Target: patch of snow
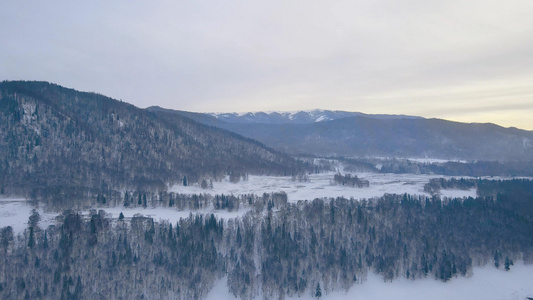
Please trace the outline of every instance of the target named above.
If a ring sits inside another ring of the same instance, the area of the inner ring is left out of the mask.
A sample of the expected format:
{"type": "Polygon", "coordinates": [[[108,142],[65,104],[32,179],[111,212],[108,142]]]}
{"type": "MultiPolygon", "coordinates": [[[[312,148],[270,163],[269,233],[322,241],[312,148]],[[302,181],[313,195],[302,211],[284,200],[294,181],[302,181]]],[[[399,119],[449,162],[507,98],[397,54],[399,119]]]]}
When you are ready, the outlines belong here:
{"type": "MultiPolygon", "coordinates": [[[[146,208],[138,207],[128,207],[118,206],[116,207],[94,207],[95,210],[103,210],[113,218],[118,218],[121,211],[126,218],[131,218],[137,214],[142,214],[143,216],[153,218],[156,222],[165,221],[175,223],[184,218],[188,218],[190,214],[194,215],[198,214],[209,215],[214,214],[217,218],[228,219],[243,217],[251,208],[241,209],[237,211],[217,210],[210,208],[195,210],[179,210],[175,208],[163,207],[150,207],[146,208]]],[[[12,227],[15,235],[22,234],[27,227],[28,220],[34,208],[29,201],[22,199],[0,199],[0,228],[8,226],[12,227]]],[[[40,206],[36,209],[42,218],[38,225],[41,229],[46,229],[48,226],[56,224],[56,218],[62,213],[56,212],[45,212],[40,206]]],[[[91,210],[85,210],[80,212],[83,216],[88,216],[91,210]]]]}
{"type": "Polygon", "coordinates": [[[330,120],[326,117],[324,116],[320,116],[316,118],[315,121],[316,122],[320,122],[326,120],[330,120]]]}
{"type": "Polygon", "coordinates": [[[458,198],[469,197],[476,198],[477,196],[477,188],[473,188],[468,190],[450,189],[444,189],[440,190],[440,194],[442,197],[453,198],[458,198]]]}
{"type": "Polygon", "coordinates": [[[131,218],[137,214],[142,214],[143,216],[152,218],[156,221],[167,221],[171,223],[176,223],[181,219],[188,218],[190,214],[194,215],[198,214],[209,215],[214,214],[216,218],[227,219],[237,218],[244,216],[250,209],[242,209],[230,212],[225,210],[204,209],[198,210],[178,210],[174,208],[164,207],[147,208],[137,207],[131,208],[127,207],[117,206],[118,207],[103,208],[99,208],[110,214],[112,218],[118,218],[121,212],[122,212],[125,218],[131,218]]]}
{"type": "MultiPolygon", "coordinates": [[[[340,291],[326,293],[322,290],[322,300],[364,300],[368,299],[381,300],[395,299],[400,300],[447,300],[451,299],[460,300],[480,299],[487,300],[523,300],[533,296],[533,265],[525,265],[521,263],[517,263],[508,271],[497,269],[492,266],[477,267],[473,268],[473,276],[468,278],[464,277],[458,277],[446,282],[430,279],[409,280],[404,278],[386,282],[379,275],[369,274],[367,280],[355,285],[348,292],[340,291]]],[[[217,281],[207,296],[207,300],[216,300],[237,299],[227,289],[227,277],[217,281]]],[[[287,297],[284,299],[313,300],[317,299],[309,293],[300,297],[287,297]]],[[[254,299],[262,299],[261,295],[254,299]]]]}
{"type": "Polygon", "coordinates": [[[24,198],[20,198],[16,197],[18,198],[0,198],[0,202],[24,202],[28,200],[24,198]]]}
{"type": "Polygon", "coordinates": [[[435,163],[440,163],[455,162],[462,163],[466,163],[470,162],[466,160],[452,159],[427,158],[420,158],[398,157],[393,157],[373,156],[366,156],[362,157],[350,157],[355,159],[362,158],[373,159],[386,161],[395,160],[403,160],[415,162],[420,163],[426,163],[430,164],[435,163]]]}
{"type": "Polygon", "coordinates": [[[524,149],[528,149],[528,148],[532,147],[532,145],[531,140],[530,140],[527,138],[523,138],[523,147],[524,149]]]}
{"type": "MultiPolygon", "coordinates": [[[[27,227],[29,225],[27,224],[29,217],[32,213],[32,211],[35,207],[28,201],[24,199],[0,199],[0,228],[8,226],[12,227],[15,235],[22,234],[27,227]]],[[[44,212],[42,208],[39,207],[35,209],[39,213],[41,220],[38,224],[39,228],[46,229],[50,225],[54,224],[55,218],[58,214],[54,213],[44,212]]]]}

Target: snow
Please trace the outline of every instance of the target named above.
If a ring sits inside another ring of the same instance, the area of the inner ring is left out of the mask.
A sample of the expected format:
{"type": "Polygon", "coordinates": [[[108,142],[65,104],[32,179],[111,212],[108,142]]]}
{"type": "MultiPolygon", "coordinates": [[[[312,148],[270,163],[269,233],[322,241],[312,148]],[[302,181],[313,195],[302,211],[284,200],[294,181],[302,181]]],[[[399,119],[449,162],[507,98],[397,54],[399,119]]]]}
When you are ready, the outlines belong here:
{"type": "Polygon", "coordinates": [[[464,163],[468,163],[468,161],[464,160],[445,159],[425,158],[406,158],[406,160],[421,163],[436,164],[440,164],[450,162],[464,163]]]}
{"type": "MultiPolygon", "coordinates": [[[[264,193],[283,192],[287,194],[289,202],[296,202],[300,200],[312,200],[316,198],[334,198],[341,197],[358,200],[380,197],[386,194],[403,194],[431,196],[424,191],[424,185],[432,178],[452,178],[438,175],[389,174],[377,173],[356,173],[358,177],[369,181],[370,186],[363,188],[335,185],[331,183],[336,172],[310,174],[308,182],[293,181],[291,177],[262,176],[249,176],[248,180],[234,184],[230,182],[228,178],[220,182],[213,182],[213,189],[201,189],[198,185],[188,186],[177,185],[170,187],[170,191],[183,194],[192,194],[231,195],[255,194],[260,196],[264,193]]],[[[152,218],[156,221],[167,220],[174,223],[182,218],[186,218],[191,214],[213,214],[219,218],[229,219],[243,216],[249,210],[243,209],[233,212],[222,210],[215,210],[211,207],[193,211],[180,211],[175,208],[162,207],[148,208],[119,206],[95,208],[104,210],[115,218],[122,212],[127,219],[138,213],[152,218]]],[[[27,226],[27,221],[34,207],[24,199],[0,199],[0,227],[12,226],[15,234],[22,233],[27,226]]],[[[444,189],[440,191],[440,196],[449,198],[476,197],[476,189],[460,190],[444,189]]],[[[37,210],[41,216],[39,226],[43,229],[52,224],[60,212],[45,212],[38,206],[37,210]]],[[[88,214],[90,210],[85,210],[82,214],[88,214]]],[[[507,179],[498,177],[493,179],[507,179]]]]}
{"type": "MultiPolygon", "coordinates": [[[[288,200],[294,202],[301,200],[312,200],[316,198],[342,197],[351,198],[358,200],[376,197],[380,197],[387,193],[390,194],[405,194],[431,196],[424,191],[424,186],[432,178],[453,178],[448,176],[418,174],[420,175],[408,174],[370,173],[359,173],[353,174],[361,178],[369,181],[370,186],[365,188],[359,188],[335,185],[332,182],[335,172],[327,172],[329,173],[313,174],[309,175],[309,181],[305,182],[292,181],[290,177],[262,176],[249,176],[248,181],[241,181],[235,184],[230,182],[228,178],[220,182],[213,182],[213,189],[202,189],[196,185],[188,186],[176,185],[171,187],[170,191],[183,194],[230,194],[237,195],[253,193],[257,195],[262,195],[263,193],[284,192],[288,195],[288,200]]],[[[450,197],[454,195],[457,197],[476,197],[475,190],[464,191],[460,190],[443,190],[443,196],[450,197]]]]}
{"type": "Polygon", "coordinates": [[[453,198],[458,198],[469,197],[476,198],[477,196],[477,189],[475,188],[471,188],[473,189],[466,190],[446,189],[442,189],[439,193],[442,197],[453,198]]]}
{"type": "MultiPolygon", "coordinates": [[[[0,228],[8,226],[12,227],[15,235],[22,233],[27,227],[28,218],[31,215],[34,208],[27,199],[4,199],[0,199],[0,228]]],[[[38,224],[41,228],[45,228],[50,225],[54,224],[55,218],[58,214],[45,212],[39,207],[35,209],[41,215],[41,220],[38,224]]]]}
{"type": "MultiPolygon", "coordinates": [[[[211,208],[196,210],[179,210],[175,208],[161,207],[150,207],[146,208],[138,207],[126,207],[118,206],[116,207],[96,207],[95,210],[103,210],[113,218],[118,218],[121,212],[127,218],[131,218],[137,214],[141,214],[146,217],[150,217],[157,221],[167,221],[173,223],[177,222],[183,218],[188,218],[190,214],[196,215],[197,214],[209,215],[214,214],[217,218],[226,219],[238,218],[243,216],[251,209],[241,209],[237,211],[215,210],[211,208]]],[[[23,199],[0,199],[0,228],[8,226],[12,226],[15,235],[22,234],[27,227],[28,219],[34,208],[30,202],[23,199]]],[[[40,228],[45,229],[49,226],[55,224],[55,218],[61,214],[58,212],[46,212],[38,206],[37,211],[41,217],[41,221],[37,224],[40,228]]],[[[85,216],[89,216],[91,210],[86,210],[79,212],[85,216]]]]}
{"type": "MultiPolygon", "coordinates": [[[[370,299],[379,300],[402,299],[415,300],[446,300],[450,299],[461,300],[479,299],[488,300],[522,300],[533,296],[533,265],[525,265],[521,263],[517,263],[508,271],[497,269],[492,266],[477,267],[473,268],[473,276],[469,278],[463,277],[454,278],[446,283],[432,279],[424,279],[410,280],[404,278],[386,282],[380,276],[372,274],[361,284],[354,285],[348,292],[342,291],[331,292],[327,294],[323,291],[321,299],[356,300],[370,299]]],[[[227,289],[227,279],[223,278],[217,282],[205,299],[212,300],[236,299],[227,289]]],[[[284,299],[312,300],[316,299],[310,293],[299,297],[287,297],[284,299]]],[[[262,299],[261,295],[254,299],[262,299]]]]}
{"type": "MultiPolygon", "coordinates": [[[[528,265],[518,262],[508,272],[489,266],[474,268],[472,278],[457,277],[446,283],[432,279],[418,279],[414,281],[406,279],[398,279],[391,282],[384,282],[380,276],[371,274],[362,284],[354,285],[348,292],[338,291],[327,294],[323,291],[323,299],[348,299],[352,300],[365,299],[407,299],[411,300],[426,299],[459,299],[473,299],[496,300],[502,299],[517,300],[522,300],[533,296],[533,265],[528,265]]],[[[103,209],[115,218],[122,212],[126,218],[130,218],[139,213],[145,216],[152,217],[156,220],[167,220],[173,223],[177,222],[180,218],[186,218],[191,214],[213,214],[222,219],[242,217],[249,210],[243,209],[236,212],[216,211],[210,208],[194,211],[181,211],[174,208],[157,207],[153,208],[138,208],[113,207],[103,209]]],[[[13,227],[15,234],[21,234],[27,226],[27,221],[32,211],[33,207],[30,202],[23,199],[0,199],[0,228],[9,225],[13,227]]],[[[415,176],[409,180],[417,180],[411,185],[403,185],[409,177],[396,177],[396,181],[386,181],[392,179],[389,175],[380,179],[384,190],[392,190],[396,188],[413,188],[424,176],[415,176]]],[[[216,282],[215,286],[209,293],[206,299],[236,299],[228,292],[226,278],[216,282]]],[[[38,206],[37,210],[41,216],[39,226],[43,229],[52,224],[58,213],[47,213],[38,206]]],[[[301,297],[288,297],[285,299],[296,299],[307,300],[316,299],[309,294],[301,297]]],[[[379,178],[368,176],[367,178],[377,182],[379,178]]],[[[83,211],[84,216],[89,211],[83,211]]],[[[465,193],[470,191],[461,191],[465,193]]]]}
{"type": "Polygon", "coordinates": [[[316,118],[315,121],[316,122],[320,122],[326,120],[330,120],[324,116],[320,116],[316,118]]]}
{"type": "MultiPolygon", "coordinates": [[[[294,181],[289,177],[263,176],[249,176],[248,181],[241,181],[236,184],[230,182],[229,178],[220,182],[213,182],[213,189],[201,189],[198,185],[188,186],[178,185],[171,187],[170,191],[185,194],[206,194],[216,195],[227,194],[239,195],[252,193],[260,196],[264,193],[285,192],[290,202],[296,202],[300,200],[312,200],[316,198],[344,197],[348,199],[352,198],[358,200],[382,196],[387,193],[392,194],[405,194],[429,196],[423,189],[424,185],[432,178],[443,177],[436,175],[392,174],[370,173],[360,173],[356,174],[359,178],[369,180],[371,186],[364,188],[358,188],[346,186],[332,185],[332,179],[336,172],[311,174],[307,182],[294,181]]],[[[104,207],[95,209],[102,209],[117,219],[121,211],[126,218],[132,218],[136,213],[152,218],[156,221],[165,220],[174,223],[183,218],[187,218],[190,213],[209,214],[213,213],[216,217],[227,219],[241,217],[249,210],[243,209],[233,212],[222,210],[215,210],[211,207],[194,211],[186,210],[180,211],[175,208],[161,207],[150,207],[146,208],[138,207],[104,207]]],[[[16,235],[22,233],[27,226],[27,221],[34,207],[24,199],[0,199],[0,227],[12,226],[16,235]]],[[[469,190],[441,190],[441,197],[476,197],[476,189],[469,190]]],[[[43,229],[52,224],[59,213],[49,212],[44,212],[42,208],[36,208],[42,218],[38,225],[43,229]]],[[[89,214],[89,210],[81,211],[85,215],[89,214]]]]}
{"type": "Polygon", "coordinates": [[[143,216],[153,218],[155,222],[164,220],[171,223],[175,223],[184,218],[187,218],[191,215],[200,214],[209,215],[214,214],[216,218],[228,219],[240,217],[244,216],[250,209],[241,209],[237,211],[230,212],[225,210],[203,209],[204,210],[178,210],[174,208],[163,207],[147,208],[137,207],[131,208],[123,207],[99,208],[112,215],[110,216],[117,219],[121,212],[122,212],[125,218],[130,218],[137,214],[142,214],[143,216]]]}
{"type": "Polygon", "coordinates": [[[523,140],[523,148],[526,149],[530,148],[532,145],[531,140],[527,138],[524,137],[523,140]]]}
{"type": "Polygon", "coordinates": [[[315,109],[313,110],[287,111],[268,111],[246,112],[222,113],[208,113],[208,114],[217,118],[232,116],[242,117],[247,116],[251,116],[253,117],[259,114],[265,114],[271,116],[274,114],[279,115],[286,119],[290,121],[294,120],[296,115],[299,114],[304,113],[314,120],[314,122],[318,122],[330,120],[330,118],[326,117],[324,114],[326,111],[319,109],[315,109]]]}

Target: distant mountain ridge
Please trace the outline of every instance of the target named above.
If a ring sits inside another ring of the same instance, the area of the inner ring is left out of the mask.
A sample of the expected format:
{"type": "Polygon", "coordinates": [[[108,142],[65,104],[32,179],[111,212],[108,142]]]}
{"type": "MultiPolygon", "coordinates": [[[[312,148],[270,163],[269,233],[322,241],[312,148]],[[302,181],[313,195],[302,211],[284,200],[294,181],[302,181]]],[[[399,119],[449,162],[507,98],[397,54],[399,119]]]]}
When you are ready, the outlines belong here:
{"type": "Polygon", "coordinates": [[[305,166],[287,155],[271,149],[258,142],[221,129],[205,126],[186,117],[163,112],[155,113],[98,94],[81,92],[45,82],[0,81],[0,194],[23,195],[29,197],[46,197],[60,194],[68,188],[84,195],[98,192],[128,188],[139,189],[164,190],[169,184],[195,182],[203,178],[220,178],[230,174],[265,174],[288,175],[301,172],[305,166]]]}
{"type": "MultiPolygon", "coordinates": [[[[268,146],[292,154],[307,154],[333,156],[369,156],[423,158],[504,161],[533,161],[533,132],[514,128],[504,128],[495,124],[467,123],[454,122],[438,119],[427,119],[419,117],[386,115],[363,115],[359,113],[343,118],[345,112],[337,114],[328,112],[312,115],[304,112],[300,122],[278,122],[268,120],[276,119],[278,115],[256,113],[238,115],[217,115],[176,111],[172,111],[176,115],[186,116],[205,124],[225,129],[247,137],[255,139],[268,146]],[[332,120],[321,120],[329,115],[339,117],[332,120]]],[[[299,113],[281,115],[284,120],[299,113]]],[[[152,107],[147,109],[153,111],[164,109],[152,107]]]]}
{"type": "Polygon", "coordinates": [[[248,124],[252,123],[271,124],[305,124],[318,122],[329,121],[350,117],[366,117],[378,119],[396,119],[400,118],[413,119],[420,118],[420,117],[401,115],[371,114],[366,114],[358,112],[338,111],[316,109],[314,110],[287,112],[258,112],[236,113],[208,113],[211,115],[220,120],[231,123],[241,123],[248,124]]]}

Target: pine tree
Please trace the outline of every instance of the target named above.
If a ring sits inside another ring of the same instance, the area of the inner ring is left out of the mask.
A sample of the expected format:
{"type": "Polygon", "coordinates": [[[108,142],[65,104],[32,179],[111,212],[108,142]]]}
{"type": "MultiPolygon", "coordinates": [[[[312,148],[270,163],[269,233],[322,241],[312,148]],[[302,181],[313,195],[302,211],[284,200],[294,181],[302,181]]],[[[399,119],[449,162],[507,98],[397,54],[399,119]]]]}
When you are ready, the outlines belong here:
{"type": "Polygon", "coordinates": [[[42,244],[43,249],[47,249],[49,245],[48,246],[48,242],[47,231],[45,230],[44,232],[43,245],[42,244]]]}
{"type": "Polygon", "coordinates": [[[494,260],[494,264],[496,268],[499,268],[500,264],[500,256],[501,256],[498,251],[495,251],[494,260]]]}
{"type": "Polygon", "coordinates": [[[507,256],[505,259],[505,270],[508,271],[510,270],[510,266],[514,265],[513,264],[513,261],[507,256]]]}
{"type": "Polygon", "coordinates": [[[321,290],[320,285],[318,282],[317,285],[315,293],[315,297],[319,298],[320,300],[320,298],[322,295],[322,294],[321,290]]]}
{"type": "Polygon", "coordinates": [[[127,191],[126,190],[124,197],[124,207],[128,207],[129,205],[129,195],[127,191]]]}
{"type": "Polygon", "coordinates": [[[28,247],[32,249],[35,244],[34,235],[34,231],[33,227],[31,227],[29,228],[30,232],[29,234],[28,247]]]}

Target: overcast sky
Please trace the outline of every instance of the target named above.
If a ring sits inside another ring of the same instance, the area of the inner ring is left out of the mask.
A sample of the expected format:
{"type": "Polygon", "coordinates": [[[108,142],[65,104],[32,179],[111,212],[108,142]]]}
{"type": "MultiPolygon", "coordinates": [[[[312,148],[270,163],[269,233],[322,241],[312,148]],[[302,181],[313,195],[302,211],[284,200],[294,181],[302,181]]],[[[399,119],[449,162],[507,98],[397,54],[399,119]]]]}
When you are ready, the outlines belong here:
{"type": "Polygon", "coordinates": [[[43,80],[84,91],[93,91],[143,107],[157,105],[167,108],[203,112],[283,111],[306,110],[314,108],[379,113],[416,115],[469,122],[489,122],[533,130],[533,0],[457,0],[435,1],[427,0],[277,1],[220,0],[160,1],[56,1],[4,0],[0,7],[0,80],[43,80]]]}

